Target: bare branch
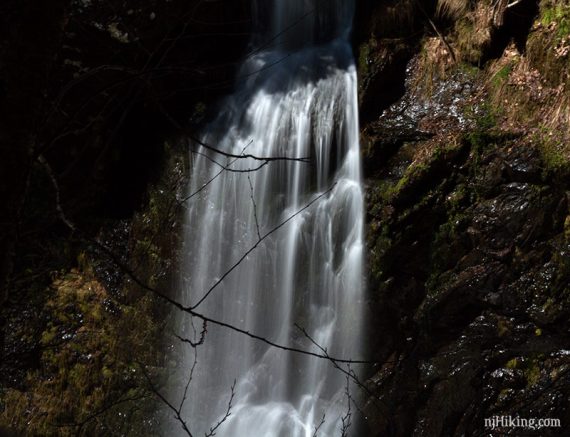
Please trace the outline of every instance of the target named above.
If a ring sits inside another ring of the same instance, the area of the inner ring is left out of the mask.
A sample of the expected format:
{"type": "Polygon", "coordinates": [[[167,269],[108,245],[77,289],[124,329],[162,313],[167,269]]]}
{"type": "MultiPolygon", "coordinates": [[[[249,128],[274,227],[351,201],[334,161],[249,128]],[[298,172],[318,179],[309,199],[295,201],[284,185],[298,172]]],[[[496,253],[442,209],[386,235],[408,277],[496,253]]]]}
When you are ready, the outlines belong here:
{"type": "MultiPolygon", "coordinates": [[[[348,375],[346,378],[345,395],[347,398],[347,411],[345,415],[341,419],[341,437],[348,437],[348,433],[349,429],[352,424],[351,396],[350,393],[350,379],[348,375]]],[[[350,366],[347,367],[350,373],[350,366]]]]}
{"type": "Polygon", "coordinates": [[[506,7],[507,9],[515,6],[523,1],[524,0],[516,0],[512,3],[508,3],[506,7]]]}
{"type": "Polygon", "coordinates": [[[249,158],[258,161],[270,162],[277,161],[292,161],[297,162],[310,163],[311,161],[310,157],[287,157],[283,156],[271,157],[258,156],[250,154],[242,154],[238,155],[223,151],[204,142],[194,137],[190,136],[190,139],[204,148],[220,155],[231,158],[245,159],[249,158]]]}
{"type": "Polygon", "coordinates": [[[65,225],[69,227],[72,231],[76,231],[75,225],[69,220],[65,214],[61,205],[61,201],[60,190],[58,182],[49,164],[43,155],[39,155],[38,160],[42,165],[46,171],[52,183],[54,189],[56,205],[56,209],[60,218],[65,225]]]}
{"type": "Polygon", "coordinates": [[[190,370],[189,375],[183,394],[178,410],[179,411],[181,411],[186,401],[190,385],[193,379],[194,373],[197,363],[197,352],[198,351],[194,350],[194,358],[193,363],[190,370]]]}
{"type": "MultiPolygon", "coordinates": [[[[256,167],[249,168],[245,169],[233,169],[229,168],[229,164],[225,166],[206,154],[198,151],[193,150],[191,153],[201,156],[223,169],[228,172],[233,173],[251,173],[255,172],[259,170],[263,167],[268,164],[268,162],[264,162],[256,167]]],[[[237,158],[230,163],[232,164],[237,161],[237,158]]]]}
{"type": "Polygon", "coordinates": [[[253,205],[253,209],[256,228],[257,236],[258,236],[258,240],[261,240],[260,228],[259,225],[257,211],[257,207],[254,196],[254,190],[252,182],[249,173],[247,176],[249,184],[250,190],[250,197],[253,205]]]}
{"type": "Polygon", "coordinates": [[[235,393],[236,381],[235,379],[231,387],[230,400],[229,398],[227,409],[224,415],[214,426],[210,428],[209,432],[205,434],[205,437],[211,437],[215,436],[218,429],[230,416],[234,398],[235,398],[235,393]]]}
{"type": "Polygon", "coordinates": [[[281,345],[261,336],[255,334],[227,323],[217,320],[211,318],[184,307],[180,304],[172,300],[167,297],[163,296],[168,301],[179,309],[207,322],[233,331],[244,335],[248,337],[259,341],[275,348],[286,351],[328,360],[335,363],[348,364],[376,364],[376,362],[363,360],[355,360],[332,357],[325,353],[321,354],[298,348],[281,345]]]}
{"type": "Polygon", "coordinates": [[[373,364],[370,362],[361,362],[351,361],[353,362],[346,361],[342,362],[330,356],[325,348],[324,348],[313,339],[304,328],[295,323],[295,327],[300,330],[303,335],[314,345],[321,351],[324,358],[330,361],[333,366],[347,377],[351,379],[359,388],[373,399],[383,404],[383,401],[376,395],[363,383],[360,380],[354,371],[350,366],[350,364],[373,364]],[[347,369],[342,368],[338,363],[347,364],[347,369]]]}
{"type": "Polygon", "coordinates": [[[76,431],[76,435],[82,435],[82,431],[85,426],[90,422],[97,419],[108,411],[119,405],[131,402],[136,402],[151,397],[147,394],[142,394],[139,396],[134,396],[121,398],[106,405],[97,411],[89,415],[80,422],[78,423],[73,423],[56,426],[59,427],[77,427],[76,431]]]}
{"type": "Polygon", "coordinates": [[[175,419],[180,422],[181,426],[185,432],[189,437],[193,437],[193,436],[181,414],[181,409],[175,407],[154,385],[152,381],[145,368],[144,364],[139,363],[139,367],[141,368],[142,372],[146,379],[151,391],[171,410],[174,414],[175,419]]]}
{"type": "Polygon", "coordinates": [[[199,340],[196,342],[186,338],[184,338],[176,334],[174,334],[174,336],[184,343],[188,344],[193,348],[195,348],[203,344],[205,340],[205,336],[207,332],[207,322],[203,320],[203,326],[202,331],[201,331],[199,340]]]}
{"type": "Polygon", "coordinates": [[[312,437],[318,437],[318,433],[321,427],[324,425],[325,421],[326,413],[324,413],[318,425],[316,425],[312,437]]]}
{"type": "Polygon", "coordinates": [[[319,200],[330,193],[336,185],[335,182],[329,189],[317,196],[302,208],[266,233],[248,250],[244,253],[242,257],[213,284],[210,288],[198,301],[198,302],[189,308],[192,311],[196,309],[213,291],[216,288],[224,281],[226,277],[236,269],[247,257],[250,254],[267,238],[291,221],[310,207],[319,200]]]}
{"type": "MultiPolygon", "coordinates": [[[[250,159],[267,163],[277,161],[287,161],[307,163],[311,162],[311,157],[292,157],[280,156],[272,157],[258,156],[250,154],[243,154],[245,153],[235,154],[224,151],[205,142],[195,137],[186,129],[166,110],[161,102],[157,100],[157,105],[161,112],[174,127],[187,135],[188,138],[205,149],[225,157],[240,159],[250,159]]],[[[250,145],[248,144],[246,148],[250,145]]]]}
{"type": "MultiPolygon", "coordinates": [[[[226,171],[234,171],[239,172],[235,170],[229,170],[229,168],[240,158],[236,158],[231,161],[225,166],[221,166],[221,164],[215,162],[223,168],[206,182],[197,190],[180,201],[180,203],[186,202],[204,190],[223,173],[226,171]]],[[[257,171],[269,163],[265,162],[256,168],[250,171],[257,171]]],[[[242,151],[242,153],[253,143],[251,142],[247,145],[246,145],[242,151]]],[[[206,156],[206,155],[199,152],[193,152],[201,155],[206,156]]],[[[214,162],[211,158],[207,157],[214,162]]]]}

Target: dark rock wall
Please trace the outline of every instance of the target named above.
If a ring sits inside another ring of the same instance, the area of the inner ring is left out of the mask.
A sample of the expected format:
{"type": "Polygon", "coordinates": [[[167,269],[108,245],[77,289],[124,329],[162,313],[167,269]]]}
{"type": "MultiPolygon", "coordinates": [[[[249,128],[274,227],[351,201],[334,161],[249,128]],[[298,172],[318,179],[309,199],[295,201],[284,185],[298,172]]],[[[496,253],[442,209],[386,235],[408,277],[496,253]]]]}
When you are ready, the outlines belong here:
{"type": "MultiPolygon", "coordinates": [[[[488,435],[492,430],[484,428],[484,418],[507,415],[529,418],[559,418],[563,427],[538,430],[501,429],[501,435],[562,435],[570,420],[569,326],[570,173],[567,122],[551,123],[550,107],[566,107],[548,84],[553,74],[526,54],[527,45],[545,47],[544,41],[559,40],[568,7],[567,3],[553,11],[551,2],[522,2],[518,8],[503,9],[489,2],[440,2],[462,7],[460,15],[437,7],[415,15],[401,35],[385,34],[373,23],[385,21],[392,2],[377,2],[369,26],[357,34],[361,103],[363,110],[362,140],[368,199],[368,249],[371,330],[370,355],[377,363],[367,384],[372,391],[365,412],[369,419],[367,435],[388,436],[417,436],[488,435]]],[[[560,63],[552,61],[551,66],[566,75],[560,63]]]]}

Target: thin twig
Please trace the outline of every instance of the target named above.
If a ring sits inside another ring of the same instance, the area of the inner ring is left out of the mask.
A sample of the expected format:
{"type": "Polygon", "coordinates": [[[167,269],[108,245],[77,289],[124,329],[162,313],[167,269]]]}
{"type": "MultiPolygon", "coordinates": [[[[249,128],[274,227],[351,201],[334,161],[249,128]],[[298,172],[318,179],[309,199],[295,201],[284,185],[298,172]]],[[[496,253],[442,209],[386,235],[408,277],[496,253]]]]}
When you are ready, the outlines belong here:
{"type": "Polygon", "coordinates": [[[252,159],[258,161],[270,162],[277,161],[292,161],[297,162],[310,163],[311,161],[310,157],[294,157],[278,156],[274,157],[258,156],[250,154],[241,154],[239,155],[223,151],[204,142],[190,135],[190,139],[204,148],[213,152],[229,158],[248,159],[252,159]]]}
{"type": "Polygon", "coordinates": [[[364,362],[358,363],[354,361],[350,362],[345,361],[345,362],[340,361],[334,358],[329,355],[327,349],[322,346],[313,339],[310,335],[304,328],[297,324],[295,324],[295,327],[300,330],[303,335],[315,346],[321,351],[325,359],[329,360],[334,367],[346,376],[350,378],[357,386],[373,399],[383,404],[382,400],[376,395],[363,383],[360,380],[356,374],[349,365],[352,364],[371,364],[364,362]],[[347,369],[342,368],[339,364],[348,364],[347,369]]]}
{"type": "Polygon", "coordinates": [[[230,400],[229,398],[227,409],[224,415],[214,426],[210,428],[209,432],[204,437],[212,437],[216,435],[216,432],[221,425],[230,417],[233,404],[233,401],[235,397],[235,389],[237,381],[235,379],[231,387],[230,400]]]}
{"type": "Polygon", "coordinates": [[[197,358],[197,351],[195,347],[194,350],[194,358],[184,390],[183,395],[181,401],[179,405],[178,411],[181,411],[187,399],[187,397],[190,385],[193,379],[195,369],[198,361],[197,358]]]}
{"type": "Polygon", "coordinates": [[[261,240],[261,237],[259,224],[257,212],[257,207],[254,196],[254,190],[250,175],[248,174],[247,176],[249,184],[250,190],[250,197],[253,205],[254,221],[255,219],[256,230],[258,238],[258,240],[261,240]]]}
{"type": "Polygon", "coordinates": [[[174,414],[175,419],[180,422],[180,424],[183,429],[189,437],[193,437],[193,436],[181,414],[181,410],[175,407],[154,385],[143,364],[139,363],[139,367],[141,368],[142,372],[146,379],[150,389],[174,414]]]}
{"type": "MultiPolygon", "coordinates": [[[[351,427],[352,423],[351,397],[350,392],[350,379],[348,375],[346,378],[345,395],[347,398],[347,411],[345,415],[341,419],[341,437],[348,437],[349,428],[351,427]]],[[[350,366],[347,367],[350,373],[350,366]]]]}
{"type": "Polygon", "coordinates": [[[312,437],[318,437],[318,433],[321,427],[324,425],[325,421],[326,413],[323,413],[323,415],[318,425],[316,425],[312,437]]]}
{"type": "MultiPolygon", "coordinates": [[[[231,161],[225,166],[222,166],[222,169],[206,182],[198,189],[180,201],[179,203],[185,202],[189,200],[204,190],[213,182],[223,173],[228,170],[230,166],[234,164],[239,158],[236,158],[231,161]]],[[[251,145],[253,141],[251,141],[243,148],[241,153],[243,154],[247,148],[251,145]]],[[[263,163],[258,169],[267,164],[268,163],[263,163]]]]}
{"type": "Polygon", "coordinates": [[[335,182],[330,188],[319,195],[312,200],[302,208],[266,233],[248,250],[241,256],[239,260],[234,263],[234,265],[223,274],[194,305],[189,308],[190,310],[194,310],[204,302],[208,297],[225,279],[228,276],[266,239],[313,205],[315,203],[330,193],[336,185],[335,182]]]}
{"type": "Polygon", "coordinates": [[[193,348],[195,348],[203,344],[205,340],[205,336],[207,332],[207,322],[203,320],[203,326],[202,331],[201,331],[199,340],[195,342],[189,339],[185,338],[182,337],[176,334],[173,335],[182,342],[189,344],[193,348]]]}
{"type": "MultiPolygon", "coordinates": [[[[245,169],[233,169],[229,168],[229,165],[225,165],[225,166],[206,154],[192,149],[191,153],[201,156],[226,171],[230,173],[251,173],[255,172],[259,170],[263,167],[268,164],[268,162],[264,162],[256,167],[249,168],[245,169]]],[[[231,162],[232,164],[237,161],[237,158],[231,162]]]]}
{"type": "Polygon", "coordinates": [[[51,181],[53,186],[56,199],[56,209],[59,216],[65,225],[69,227],[72,231],[76,230],[75,226],[72,221],[68,219],[62,208],[59,183],[53,172],[51,167],[43,155],[39,155],[38,160],[42,165],[46,171],[51,181]]]}

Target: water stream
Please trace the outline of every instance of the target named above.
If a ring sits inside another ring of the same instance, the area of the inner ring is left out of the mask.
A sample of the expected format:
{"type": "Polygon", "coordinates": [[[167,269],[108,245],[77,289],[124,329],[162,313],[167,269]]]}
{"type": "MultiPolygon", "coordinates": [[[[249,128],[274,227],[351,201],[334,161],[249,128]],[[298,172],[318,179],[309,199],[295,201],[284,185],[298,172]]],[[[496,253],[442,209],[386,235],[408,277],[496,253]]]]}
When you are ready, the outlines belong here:
{"type": "MultiPolygon", "coordinates": [[[[310,162],[273,161],[253,172],[263,161],[227,158],[201,148],[194,158],[189,193],[194,193],[211,181],[200,193],[188,201],[180,300],[192,306],[252,247],[259,244],[196,308],[199,312],[286,346],[320,352],[295,324],[302,328],[332,356],[351,358],[361,356],[363,281],[363,192],[361,187],[356,73],[349,38],[353,9],[351,0],[267,0],[254,5],[258,21],[250,55],[242,65],[235,94],[227,99],[217,119],[204,132],[202,141],[234,155],[246,154],[275,157],[310,157],[310,162]],[[287,220],[283,226],[263,238],[270,231],[287,220]]],[[[182,414],[195,435],[203,435],[225,413],[234,379],[237,387],[231,415],[215,434],[224,437],[310,437],[325,415],[319,436],[340,436],[341,419],[346,412],[345,377],[326,360],[283,351],[229,330],[208,324],[204,344],[197,349],[197,363],[182,414]]],[[[181,317],[178,323],[181,336],[199,339],[202,326],[199,320],[181,317]]],[[[182,382],[192,366],[195,349],[188,348],[177,371],[182,382]]],[[[181,383],[171,396],[181,398],[185,386],[181,383]]],[[[171,435],[185,435],[176,426],[171,435]]]]}

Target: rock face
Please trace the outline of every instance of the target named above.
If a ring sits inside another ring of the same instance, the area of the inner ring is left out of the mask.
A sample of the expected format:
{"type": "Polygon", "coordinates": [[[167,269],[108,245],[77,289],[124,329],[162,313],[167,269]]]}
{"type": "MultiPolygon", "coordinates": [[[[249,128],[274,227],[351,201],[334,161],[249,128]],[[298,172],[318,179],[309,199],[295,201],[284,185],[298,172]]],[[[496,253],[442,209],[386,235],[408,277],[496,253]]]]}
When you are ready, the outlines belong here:
{"type": "MultiPolygon", "coordinates": [[[[542,124],[541,113],[554,101],[535,100],[532,93],[550,93],[548,78],[534,72],[529,54],[515,53],[534,18],[514,25],[509,17],[494,23],[493,14],[501,13],[485,2],[476,2],[461,15],[444,20],[434,11],[424,28],[423,39],[388,41],[373,26],[361,45],[362,104],[366,113],[362,136],[368,187],[368,231],[372,334],[371,355],[378,364],[368,382],[372,395],[365,411],[370,419],[368,435],[419,436],[488,435],[484,418],[507,415],[528,418],[559,418],[563,426],[570,420],[570,354],[568,350],[570,327],[570,268],[568,252],[570,248],[570,190],[567,137],[557,136],[561,125],[542,124]],[[400,66],[385,67],[393,59],[382,48],[387,44],[406,45],[399,53],[411,53],[406,60],[406,75],[399,87],[406,90],[395,103],[380,93],[376,99],[375,88],[392,85],[389,70],[400,66]],[[478,46],[474,40],[466,51],[462,26],[490,36],[478,46]],[[486,11],[490,19],[475,27],[477,15],[486,11]],[[521,75],[527,78],[524,87],[516,82],[521,75]],[[519,122],[522,113],[527,117],[527,126],[519,122]],[[512,70],[502,70],[513,58],[512,70]],[[369,87],[372,80],[380,80],[378,87],[369,87]],[[526,104],[518,99],[526,93],[526,104]]],[[[502,428],[505,435],[563,435],[561,427],[537,431],[502,428]]],[[[534,47],[553,35],[542,28],[527,43],[534,47]]],[[[542,1],[534,26],[541,26],[551,5],[542,1]]],[[[523,3],[520,14],[536,13],[538,4],[523,3]]],[[[377,2],[377,10],[384,14],[390,2],[377,2]]]]}

